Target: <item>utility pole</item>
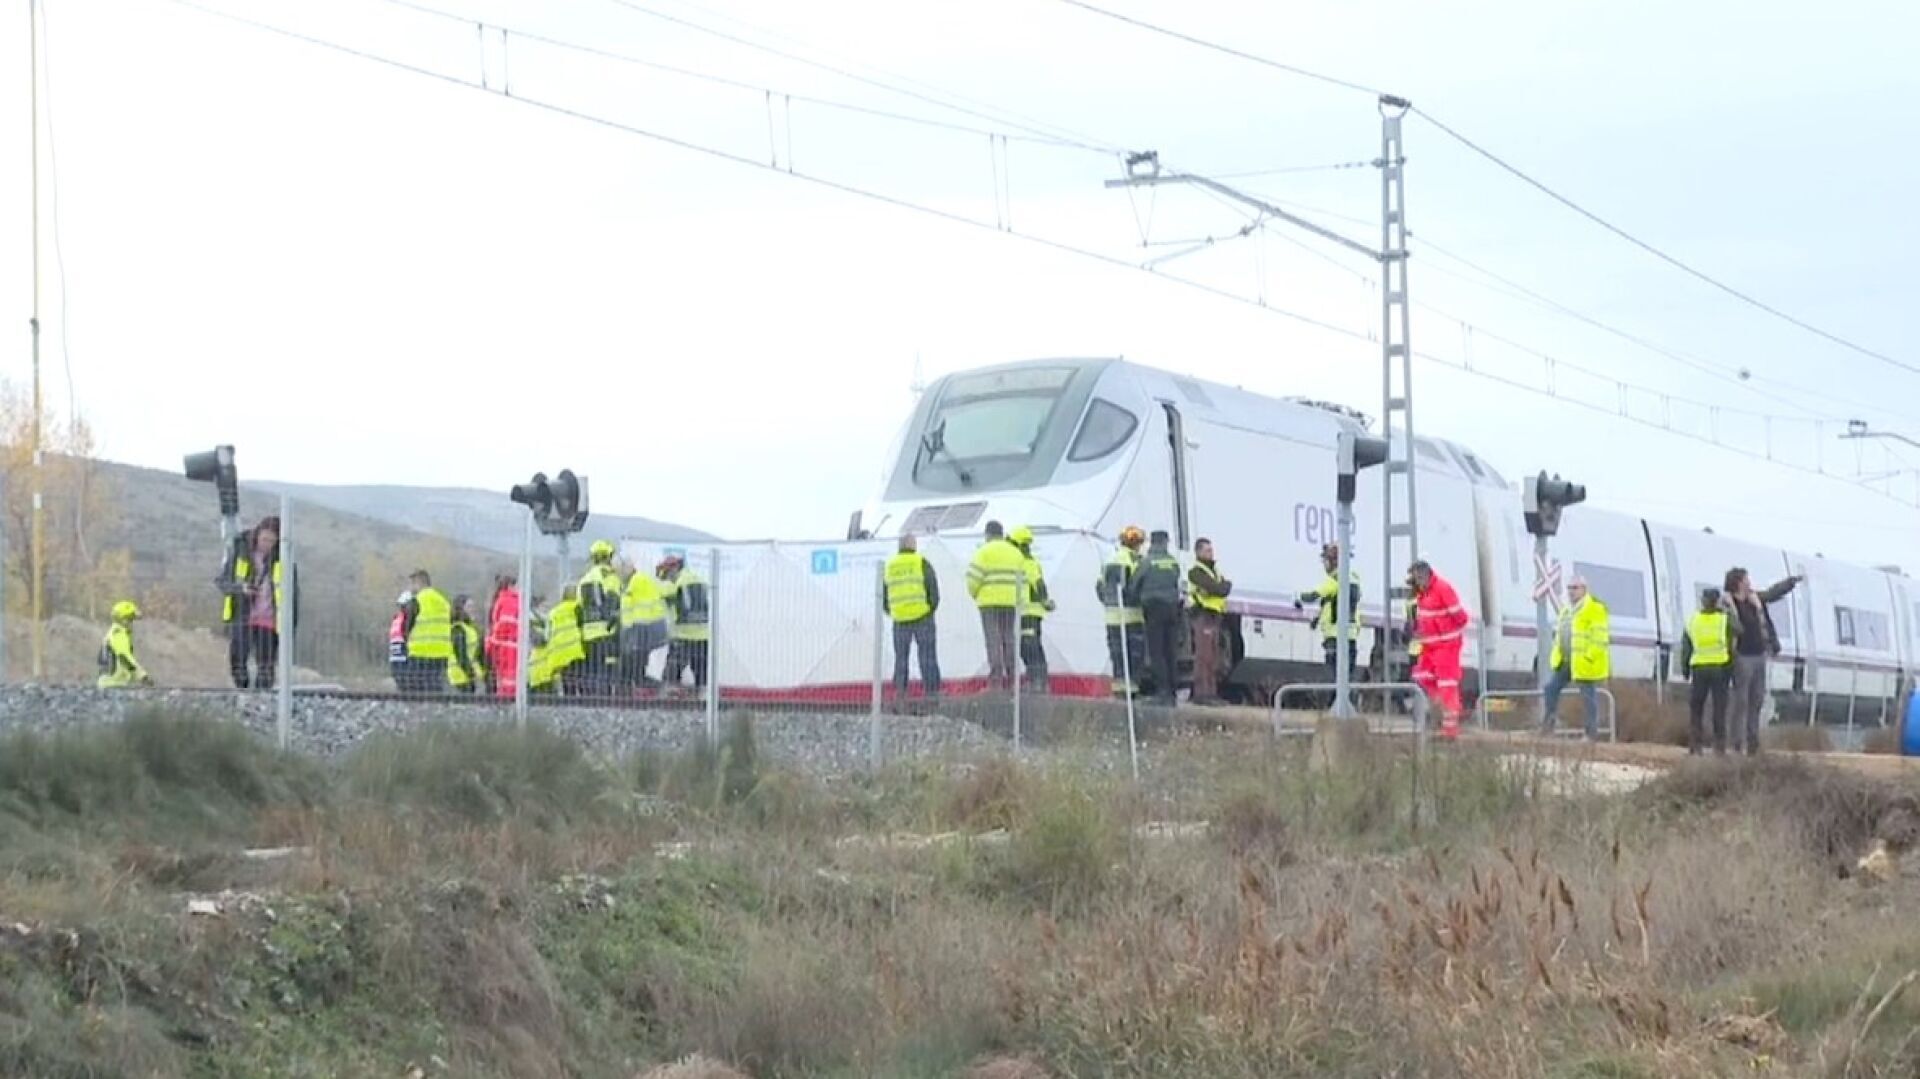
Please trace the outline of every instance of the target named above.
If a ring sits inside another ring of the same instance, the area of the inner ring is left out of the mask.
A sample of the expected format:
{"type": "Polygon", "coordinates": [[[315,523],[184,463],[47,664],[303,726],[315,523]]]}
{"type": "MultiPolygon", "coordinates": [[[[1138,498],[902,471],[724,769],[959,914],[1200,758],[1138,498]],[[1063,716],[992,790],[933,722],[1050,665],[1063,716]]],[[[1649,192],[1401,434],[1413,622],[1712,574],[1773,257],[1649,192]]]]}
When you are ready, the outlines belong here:
{"type": "MultiPolygon", "coordinates": [[[[1395,642],[1393,632],[1409,590],[1396,584],[1396,557],[1403,568],[1419,557],[1409,300],[1407,273],[1408,258],[1402,120],[1411,107],[1409,100],[1388,94],[1377,99],[1381,120],[1381,156],[1373,163],[1381,172],[1381,240],[1377,249],[1208,177],[1163,169],[1156,150],[1134,152],[1125,157],[1126,177],[1104,182],[1108,189],[1178,183],[1203,188],[1379,262],[1382,275],[1382,436],[1389,444],[1382,474],[1382,565],[1383,599],[1381,681],[1387,681],[1395,661],[1407,659],[1406,646],[1395,642]],[[1401,497],[1395,498],[1397,476],[1401,497]],[[1396,541],[1403,551],[1396,556],[1396,541]]],[[[1383,695],[1383,708],[1392,703],[1383,695]]]]}
{"type": "Polygon", "coordinates": [[[37,682],[44,674],[43,579],[43,411],[40,352],[40,241],[38,115],[38,0],[28,0],[29,20],[31,136],[30,134],[32,299],[30,321],[32,377],[31,466],[30,611],[31,625],[30,674],[37,682]]]}

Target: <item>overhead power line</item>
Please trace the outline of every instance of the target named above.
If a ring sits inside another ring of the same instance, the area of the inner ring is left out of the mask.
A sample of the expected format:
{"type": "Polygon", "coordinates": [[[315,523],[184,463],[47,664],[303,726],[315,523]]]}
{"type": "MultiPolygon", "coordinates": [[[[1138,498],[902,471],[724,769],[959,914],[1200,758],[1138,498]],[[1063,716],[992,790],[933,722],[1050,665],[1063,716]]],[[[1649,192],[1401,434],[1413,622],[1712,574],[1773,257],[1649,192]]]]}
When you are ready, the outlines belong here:
{"type": "MultiPolygon", "coordinates": [[[[1498,155],[1422,108],[1413,105],[1410,110],[1474,153],[1574,213],[1668,265],[1741,302],[1841,348],[1913,374],[1920,374],[1920,365],[1857,343],[1783,310],[1688,263],[1593,212],[1498,155]]],[[[1064,4],[1157,33],[1208,50],[1347,89],[1378,95],[1380,91],[1357,83],[1299,67],[1115,12],[1083,0],[1058,0],[1064,4]]]]}
{"type": "Polygon", "coordinates": [[[1585,219],[1678,270],[1756,309],[1849,351],[1911,373],[1920,374],[1920,366],[1854,342],[1768,303],[1697,268],[1601,217],[1477,143],[1425,110],[1415,107],[1413,111],[1441,132],[1509,174],[1585,219]]]}
{"type": "Polygon", "coordinates": [[[1020,117],[1016,114],[973,103],[961,103],[903,85],[904,80],[894,76],[893,81],[874,78],[679,16],[657,10],[629,0],[606,0],[618,7],[791,61],[826,71],[848,80],[927,103],[965,115],[1084,149],[1110,153],[1126,152],[1124,148],[1103,143],[1072,131],[1020,117]]]}
{"type": "MultiPolygon", "coordinates": [[[[1043,247],[1139,272],[1361,342],[1373,339],[1367,333],[1197,280],[1153,272],[1130,261],[1034,233],[1014,232],[1010,225],[986,221],[852,184],[779,166],[724,149],[709,146],[522,93],[510,94],[483,84],[359,48],[207,6],[192,0],[169,0],[176,5],[229,22],[516,103],[724,161],[796,179],[824,188],[952,223],[1003,233],[1043,247]]],[[[1691,432],[1648,421],[1624,409],[1616,410],[1593,402],[1558,395],[1551,386],[1544,389],[1521,380],[1475,368],[1471,360],[1455,361],[1433,353],[1416,351],[1419,358],[1525,392],[1585,408],[1796,471],[1846,482],[1846,478],[1826,471],[1768,457],[1691,432]]],[[[1635,387],[1593,370],[1557,360],[1551,361],[1601,380],[1659,395],[1658,391],[1635,387]]],[[[1896,496],[1867,487],[1862,488],[1906,504],[1896,496]]]]}
{"type": "Polygon", "coordinates": [[[1179,40],[1198,47],[1341,88],[1379,97],[1383,91],[1358,83],[1279,61],[1201,38],[1130,16],[1081,0],[1058,0],[1062,3],[1110,19],[1179,40]]]}
{"type": "Polygon", "coordinates": [[[1054,136],[1033,134],[1014,134],[922,116],[903,113],[791,91],[652,60],[639,56],[550,36],[467,16],[408,0],[383,0],[394,6],[471,27],[476,26],[524,40],[615,62],[709,83],[842,111],[965,133],[1039,144],[1087,150],[1107,156],[1112,151],[1085,146],[1079,142],[1054,136]]]}

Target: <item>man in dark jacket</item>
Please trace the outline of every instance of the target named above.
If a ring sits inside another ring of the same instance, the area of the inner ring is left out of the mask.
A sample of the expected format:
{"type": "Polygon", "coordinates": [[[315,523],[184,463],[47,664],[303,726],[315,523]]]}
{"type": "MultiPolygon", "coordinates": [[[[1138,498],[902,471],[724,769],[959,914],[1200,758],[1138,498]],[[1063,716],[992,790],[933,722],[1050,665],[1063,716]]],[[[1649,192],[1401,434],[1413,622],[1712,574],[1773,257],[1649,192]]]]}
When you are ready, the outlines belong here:
{"type": "Polygon", "coordinates": [[[1780,652],[1780,643],[1767,605],[1789,595],[1802,578],[1798,575],[1790,576],[1761,591],[1753,590],[1747,569],[1736,567],[1727,572],[1724,583],[1735,640],[1734,687],[1731,722],[1733,747],[1738,752],[1744,744],[1747,755],[1758,755],[1760,719],[1768,694],[1768,668],[1770,658],[1780,652]]]}
{"type": "Polygon", "coordinates": [[[1187,580],[1192,601],[1191,628],[1194,657],[1192,703],[1198,705],[1219,704],[1218,683],[1222,670],[1219,644],[1225,631],[1226,604],[1233,583],[1223,575],[1216,564],[1214,548],[1210,540],[1202,537],[1195,544],[1195,563],[1189,570],[1187,580]]]}
{"type": "Polygon", "coordinates": [[[1147,648],[1153,681],[1152,692],[1156,700],[1165,705],[1174,704],[1176,675],[1175,652],[1185,589],[1179,559],[1168,550],[1169,536],[1165,530],[1155,530],[1150,537],[1149,548],[1132,583],[1139,607],[1143,610],[1147,648]]]}

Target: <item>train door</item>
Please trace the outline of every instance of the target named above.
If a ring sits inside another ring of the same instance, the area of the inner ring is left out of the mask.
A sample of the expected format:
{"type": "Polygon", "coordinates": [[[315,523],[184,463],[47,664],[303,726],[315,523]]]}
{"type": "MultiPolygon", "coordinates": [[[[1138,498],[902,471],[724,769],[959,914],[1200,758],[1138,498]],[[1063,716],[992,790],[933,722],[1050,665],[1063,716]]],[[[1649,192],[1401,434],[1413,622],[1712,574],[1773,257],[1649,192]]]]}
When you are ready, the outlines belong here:
{"type": "Polygon", "coordinates": [[[1819,620],[1816,616],[1819,596],[1816,583],[1809,573],[1805,558],[1788,554],[1785,558],[1790,573],[1802,579],[1788,599],[1796,636],[1801,640],[1801,658],[1795,669],[1795,689],[1808,695],[1809,723],[1818,722],[1821,685],[1819,658],[1821,647],[1819,620]]]}
{"type": "Polygon", "coordinates": [[[1671,535],[1665,535],[1659,541],[1659,557],[1655,564],[1665,617],[1660,633],[1659,657],[1656,669],[1656,678],[1665,681],[1669,679],[1669,658],[1693,613],[1699,606],[1699,601],[1682,572],[1677,543],[1671,535]]]}
{"type": "Polygon", "coordinates": [[[1190,477],[1191,463],[1183,418],[1177,407],[1170,402],[1162,401],[1161,406],[1165,414],[1169,460],[1170,489],[1168,528],[1174,549],[1181,551],[1190,551],[1194,537],[1192,531],[1192,503],[1190,477]]]}

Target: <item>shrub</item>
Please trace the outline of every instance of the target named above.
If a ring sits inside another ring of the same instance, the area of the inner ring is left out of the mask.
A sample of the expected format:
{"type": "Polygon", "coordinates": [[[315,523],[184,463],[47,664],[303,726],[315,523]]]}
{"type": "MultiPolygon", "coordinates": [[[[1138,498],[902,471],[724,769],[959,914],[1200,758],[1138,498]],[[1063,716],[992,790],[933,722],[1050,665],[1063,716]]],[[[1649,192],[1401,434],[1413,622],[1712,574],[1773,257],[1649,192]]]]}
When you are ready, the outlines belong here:
{"type": "Polygon", "coordinates": [[[643,780],[651,773],[658,776],[658,793],[673,800],[711,811],[739,803],[752,793],[759,781],[759,765],[752,716],[741,712],[733,717],[727,731],[717,745],[702,734],[685,750],[662,766],[657,759],[642,758],[638,769],[643,780]]]}
{"type": "Polygon", "coordinates": [[[602,809],[611,786],[608,774],[590,761],[575,743],[539,725],[521,729],[505,724],[436,724],[403,734],[379,736],[366,742],[349,758],[346,768],[351,791],[359,797],[483,824],[518,816],[543,825],[589,817],[602,809]]]}
{"type": "Polygon", "coordinates": [[[1018,816],[1003,868],[1004,889],[1046,905],[1079,905],[1093,898],[1102,890],[1124,848],[1120,823],[1093,791],[1074,778],[1052,777],[1038,786],[1018,816]]]}
{"type": "Polygon", "coordinates": [[[272,804],[310,804],[321,796],[321,770],[302,758],[278,752],[240,726],[196,716],[154,710],[133,715],[121,724],[64,731],[54,734],[17,734],[0,746],[0,810],[36,827],[64,823],[118,823],[141,831],[170,826],[196,833],[242,831],[250,811],[272,804]]]}

